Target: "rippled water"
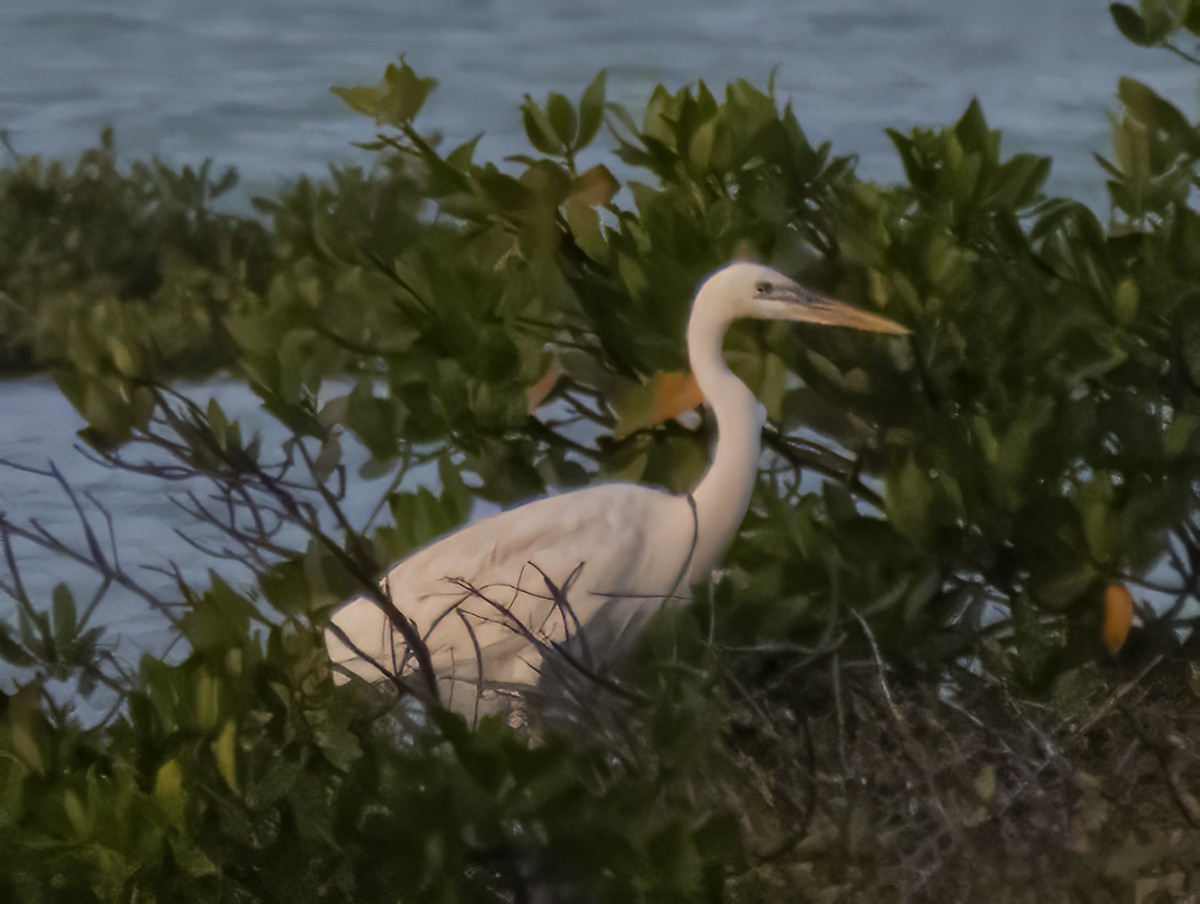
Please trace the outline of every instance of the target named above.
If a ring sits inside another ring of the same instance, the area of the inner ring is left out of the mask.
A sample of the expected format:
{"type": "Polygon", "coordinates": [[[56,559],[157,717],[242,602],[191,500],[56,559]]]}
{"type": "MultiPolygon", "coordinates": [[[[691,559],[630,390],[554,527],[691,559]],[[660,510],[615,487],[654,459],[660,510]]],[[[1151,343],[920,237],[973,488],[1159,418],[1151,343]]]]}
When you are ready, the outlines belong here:
{"type": "MultiPolygon", "coordinates": [[[[72,488],[102,541],[108,541],[107,524],[97,504],[112,513],[123,566],[144,586],[168,599],[176,598],[169,576],[150,570],[178,563],[185,577],[200,581],[212,562],[197,555],[174,530],[189,523],[172,500],[189,488],[203,493],[203,486],[166,485],[150,478],[113,470],[84,455],[74,432],[84,424],[49,379],[35,378],[0,382],[0,459],[45,471],[53,461],[72,488]]],[[[78,515],[62,486],[52,478],[22,472],[0,463],[0,511],[27,525],[32,519],[79,550],[86,549],[78,515]]],[[[32,544],[18,539],[11,542],[20,578],[32,599],[45,601],[56,584],[64,581],[75,590],[81,611],[98,582],[89,570],[62,557],[45,553],[32,544]]],[[[99,611],[101,623],[119,622],[123,641],[134,648],[153,649],[161,645],[163,621],[145,605],[118,592],[109,597],[119,599],[118,612],[107,606],[99,611]]],[[[256,418],[257,412],[248,392],[241,386],[215,380],[192,391],[217,397],[231,416],[256,418]]],[[[0,562],[0,578],[11,580],[12,572],[0,562]]],[[[0,598],[0,614],[5,613],[12,601],[0,598]]]]}
{"type": "Polygon", "coordinates": [[[573,0],[207,0],[5,0],[0,6],[0,123],[20,153],[68,154],[89,145],[104,124],[113,124],[126,155],[157,153],[177,163],[211,156],[238,167],[253,190],[299,172],[321,173],[329,160],[354,157],[348,142],[370,135],[370,122],[348,111],[327,88],[376,80],[387,63],[403,52],[418,71],[442,81],[423,120],[459,140],[486,131],[492,153],[512,152],[521,143],[516,107],[525,91],[539,97],[552,88],[577,93],[600,68],[609,69],[611,98],[636,106],[659,80],[673,87],[702,78],[718,84],[738,75],[764,84],[774,69],[779,93],[794,100],[802,125],[843,152],[859,153],[867,175],[887,179],[899,173],[883,128],[949,122],[977,95],[994,125],[1004,129],[1010,148],[1054,155],[1054,189],[1098,199],[1101,181],[1089,153],[1105,145],[1107,109],[1119,74],[1138,74],[1184,98],[1192,98],[1192,72],[1165,54],[1134,48],[1118,36],[1106,13],[1107,0],[964,0],[954,4],[931,0],[760,0],[738,4],[723,0],[573,0]]]}
{"type": "MultiPolygon", "coordinates": [[[[609,71],[610,98],[636,107],[659,81],[675,87],[702,77],[715,85],[739,75],[764,85],[773,71],[778,94],[791,99],[809,135],[861,158],[861,173],[876,179],[895,179],[900,170],[882,129],[948,123],[977,95],[992,125],[1004,130],[1006,149],[1053,155],[1050,189],[1102,205],[1103,181],[1090,153],[1105,149],[1113,91],[1120,74],[1136,75],[1186,104],[1194,95],[1194,72],[1164,54],[1136,49],[1119,38],[1106,13],[1107,0],[965,0],[953,4],[931,0],[760,0],[735,5],[727,0],[575,0],[207,0],[4,0],[0,5],[0,125],[19,154],[71,155],[94,142],[101,127],[112,124],[125,158],[157,154],[176,164],[210,157],[240,169],[248,192],[263,191],[299,173],[320,174],[330,160],[366,159],[349,142],[370,137],[371,125],[328,92],[329,85],[371,82],[401,52],[418,71],[442,82],[421,119],[457,141],[485,131],[484,152],[498,156],[523,147],[516,107],[525,92],[541,97],[552,88],[577,94],[601,67],[609,71]]],[[[177,558],[189,574],[204,566],[171,532],[182,519],[160,489],[141,479],[102,470],[69,450],[78,419],[48,381],[0,382],[0,457],[38,466],[54,458],[70,481],[112,507],[129,557],[149,565],[177,558]]],[[[38,517],[51,529],[68,529],[75,522],[68,501],[54,485],[0,467],[0,511],[38,517]]],[[[136,605],[108,614],[134,646],[153,648],[160,638],[158,623],[136,605]]],[[[31,552],[23,558],[26,580],[39,592],[80,574],[56,560],[31,552]]],[[[209,386],[237,409],[253,415],[253,402],[243,390],[217,381],[209,386]]]]}

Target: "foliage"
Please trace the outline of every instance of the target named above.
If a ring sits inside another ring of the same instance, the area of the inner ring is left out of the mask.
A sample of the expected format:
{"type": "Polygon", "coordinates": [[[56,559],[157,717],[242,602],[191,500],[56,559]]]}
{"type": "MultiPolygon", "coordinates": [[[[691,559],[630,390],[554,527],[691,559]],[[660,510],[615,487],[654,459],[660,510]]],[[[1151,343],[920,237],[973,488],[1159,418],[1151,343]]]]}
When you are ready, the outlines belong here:
{"type": "Polygon", "coordinates": [[[90,357],[107,355],[128,376],[163,361],[172,371],[205,370],[228,363],[231,350],[222,338],[221,319],[250,304],[265,285],[270,268],[264,231],[255,221],[213,212],[210,205],[237,184],[232,169],[213,177],[210,163],[175,171],[158,161],[133,163],[126,173],[118,165],[112,132],[105,129],[98,146],[84,153],[73,169],[32,156],[0,171],[0,370],[12,372],[62,363],[67,354],[90,357]],[[98,333],[108,342],[92,341],[98,333]]]}
{"type": "MultiPolygon", "coordinates": [[[[906,181],[886,187],[858,180],[852,160],[809,141],[790,106],[746,82],[654,91],[641,118],[606,101],[603,73],[574,101],[559,92],[519,107],[531,151],[500,164],[477,160],[477,140],[448,150],[414,123],[434,84],[400,61],[377,84],[336,90],[350,106],[376,120],[377,168],[335,170],[328,184],[301,183],[258,207],[269,219],[270,263],[220,315],[246,379],[293,438],[270,450],[212,403],[199,406],[122,360],[122,333],[94,335],[97,354],[70,355],[59,384],[86,417],[99,455],[138,468],[137,448],[169,457],[163,475],[209,477],[215,501],[190,505],[258,575],[254,588],[179,586],[179,600],[161,600],[120,568],[77,503],[100,588],[81,614],[65,587],[44,607],[12,579],[17,624],[0,630],[0,656],[32,676],[4,696],[0,734],[0,891],[15,899],[324,900],[776,900],[784,886],[819,901],[908,897],[1125,900],[1137,880],[1196,862],[1195,682],[1200,424],[1197,125],[1145,84],[1121,80],[1111,157],[1100,158],[1112,201],[1107,224],[1081,203],[1042,195],[1048,158],[1007,155],[975,102],[951,128],[891,132],[906,181]],[[880,344],[858,336],[742,325],[730,337],[726,356],[767,407],[769,451],[752,510],[722,578],[647,632],[642,648],[616,671],[527,703],[518,727],[491,716],[474,730],[430,701],[433,686],[333,687],[319,637],[329,607],[357,592],[376,596],[381,567],[467,519],[475,500],[503,503],[608,477],[686,488],[705,467],[705,436],[654,414],[670,376],[687,367],[679,341],[691,293],[705,274],[734,256],[754,256],[913,327],[911,343],[880,344]],[[187,644],[179,662],[144,661],[135,675],[110,656],[90,616],[114,584],[156,606],[187,644]],[[351,440],[371,453],[359,476],[391,476],[376,513],[357,520],[343,505],[351,440]],[[1133,588],[1143,625],[1117,655],[1103,646],[1112,588],[1133,588]],[[93,725],[59,704],[50,681],[121,704],[93,725]],[[1101,790],[1092,776],[1120,761],[1154,791],[1101,790]],[[591,145],[606,122],[622,165],[607,168],[591,145]],[[440,493],[412,485],[420,465],[438,467],[440,493]],[[1134,829],[1155,819],[1164,831],[1147,841],[1134,829]],[[815,492],[802,469],[827,477],[815,492]]],[[[1137,43],[1171,47],[1197,24],[1192,2],[1112,6],[1119,29],[1137,43]]],[[[22,541],[74,553],[38,526],[5,516],[0,527],[12,575],[22,541]]]]}

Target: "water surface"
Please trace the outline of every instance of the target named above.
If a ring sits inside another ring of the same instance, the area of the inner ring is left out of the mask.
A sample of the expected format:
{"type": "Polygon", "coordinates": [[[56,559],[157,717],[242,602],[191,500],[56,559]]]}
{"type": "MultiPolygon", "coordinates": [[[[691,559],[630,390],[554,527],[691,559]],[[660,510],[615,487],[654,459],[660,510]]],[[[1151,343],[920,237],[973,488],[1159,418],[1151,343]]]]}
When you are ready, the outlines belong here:
{"type": "Polygon", "coordinates": [[[94,141],[101,126],[112,124],[127,157],[156,153],[177,164],[211,157],[239,168],[251,189],[264,190],[295,173],[321,174],[328,161],[361,157],[348,143],[370,137],[370,125],[327,91],[331,85],[373,82],[401,52],[419,72],[442,82],[422,120],[458,141],[485,131],[485,151],[502,155],[522,146],[516,106],[525,92],[541,98],[552,88],[577,94],[600,68],[609,70],[611,97],[636,107],[660,80],[673,88],[702,78],[718,85],[737,76],[765,85],[773,71],[779,95],[793,100],[802,123],[814,138],[831,140],[839,152],[860,154],[866,175],[892,179],[900,172],[883,129],[951,122],[976,95],[993,124],[1004,129],[1009,148],[1055,156],[1054,190],[1098,200],[1102,182],[1089,154],[1105,146],[1108,110],[1119,74],[1137,74],[1179,97],[1192,98],[1193,74],[1185,63],[1126,43],[1108,20],[1106,0],[966,0],[952,4],[931,0],[758,0],[737,5],[724,0],[575,0],[207,0],[6,0],[0,7],[0,123],[20,153],[72,154],[94,141]]]}

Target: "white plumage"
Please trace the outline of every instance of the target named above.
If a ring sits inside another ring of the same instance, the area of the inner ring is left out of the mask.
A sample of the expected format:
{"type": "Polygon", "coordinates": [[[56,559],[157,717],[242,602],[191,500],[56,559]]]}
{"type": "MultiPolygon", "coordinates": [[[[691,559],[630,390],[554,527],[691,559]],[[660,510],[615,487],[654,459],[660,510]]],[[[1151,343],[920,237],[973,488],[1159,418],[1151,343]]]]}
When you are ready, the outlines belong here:
{"type": "MultiPolygon", "coordinates": [[[[473,708],[481,679],[491,688],[536,684],[542,658],[536,644],[516,626],[526,627],[539,641],[560,643],[576,633],[575,618],[587,626],[586,640],[575,642],[581,657],[595,650],[611,656],[631,626],[686,586],[687,553],[664,541],[693,519],[687,498],[630,483],[614,483],[536,500],[481,520],[417,551],[389,571],[383,586],[402,612],[415,620],[440,680],[443,700],[453,706],[473,708]],[[546,579],[564,593],[570,608],[558,605],[546,579]],[[454,541],[454,561],[448,561],[443,543],[454,541]]],[[[391,674],[403,674],[414,666],[406,646],[374,603],[361,597],[340,608],[333,620],[373,662],[359,656],[332,634],[326,636],[333,660],[368,681],[385,678],[375,663],[382,664],[391,674]]]]}
{"type": "MultiPolygon", "coordinates": [[[[391,568],[383,580],[384,590],[426,643],[444,703],[469,715],[495,690],[537,684],[548,645],[562,645],[574,659],[602,662],[616,655],[663,602],[680,598],[718,565],[747,510],[756,477],[762,424],[761,409],[752,393],[725,365],[720,348],[728,325],[739,317],[803,321],[891,333],[907,332],[892,321],[813,294],[768,267],[737,262],[708,277],[693,302],[687,337],[690,366],[716,422],[718,437],[710,468],[687,496],[629,483],[610,483],[532,501],[467,526],[425,546],[391,568]]],[[[414,657],[379,606],[367,597],[357,597],[336,610],[325,638],[340,683],[353,674],[372,682],[409,673],[415,666],[414,657]]]]}

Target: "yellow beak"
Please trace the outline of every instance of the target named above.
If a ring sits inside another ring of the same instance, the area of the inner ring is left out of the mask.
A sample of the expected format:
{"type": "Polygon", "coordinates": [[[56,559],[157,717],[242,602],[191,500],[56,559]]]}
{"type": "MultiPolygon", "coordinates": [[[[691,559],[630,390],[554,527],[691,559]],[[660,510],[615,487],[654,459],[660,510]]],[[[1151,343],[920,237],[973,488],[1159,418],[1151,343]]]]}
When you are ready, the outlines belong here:
{"type": "Polygon", "coordinates": [[[901,335],[910,333],[908,328],[880,315],[859,309],[840,301],[815,294],[803,289],[780,292],[778,297],[791,303],[786,315],[787,319],[830,326],[842,326],[863,331],[901,335]]]}

